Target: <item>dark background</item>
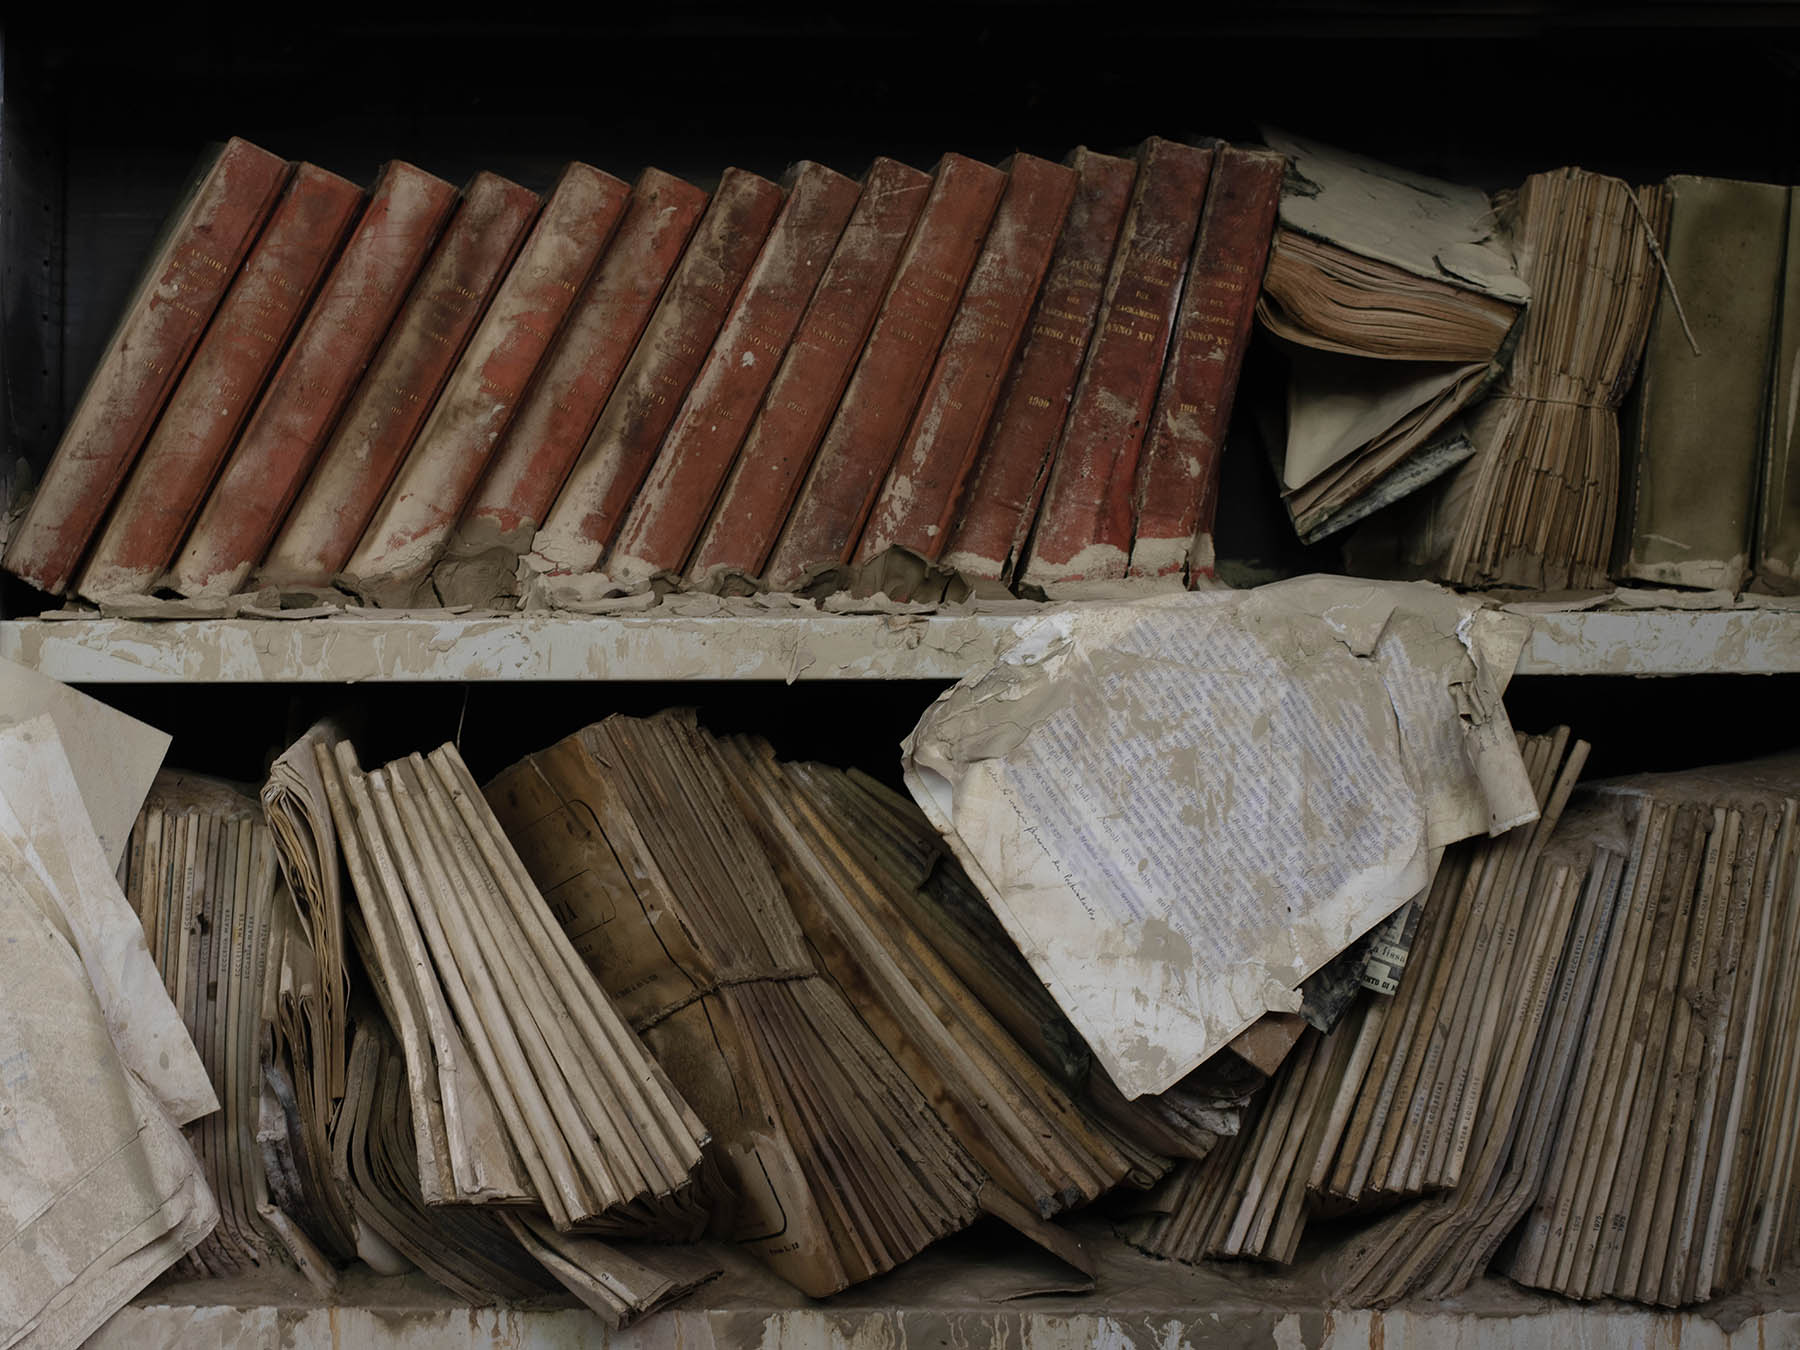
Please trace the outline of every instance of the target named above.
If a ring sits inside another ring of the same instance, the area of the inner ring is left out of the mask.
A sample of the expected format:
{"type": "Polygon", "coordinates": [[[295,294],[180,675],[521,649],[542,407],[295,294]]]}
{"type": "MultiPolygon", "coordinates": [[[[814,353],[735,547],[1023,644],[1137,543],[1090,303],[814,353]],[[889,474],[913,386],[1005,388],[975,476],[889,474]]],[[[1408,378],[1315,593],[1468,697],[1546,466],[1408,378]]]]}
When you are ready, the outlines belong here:
{"type": "MultiPolygon", "coordinates": [[[[213,6],[133,20],[91,7],[14,7],[0,19],[0,468],[44,464],[178,190],[207,142],[235,135],[367,183],[385,159],[402,158],[457,182],[484,168],[544,190],[563,161],[579,158],[628,179],[649,163],[708,185],[729,164],[772,175],[803,157],[855,174],[878,152],[927,168],[948,149],[995,161],[1018,149],[1057,158],[1077,144],[1124,151],[1149,134],[1252,140],[1269,124],[1492,191],[1516,185],[1527,173],[1571,163],[1645,182],[1686,171],[1794,183],[1800,98],[1800,7],[1793,4],[1336,4],[1272,2],[1229,6],[963,4],[817,7],[595,6],[555,23],[505,20],[506,6],[378,11],[374,6],[213,6]]],[[[771,728],[791,751],[892,769],[892,746],[937,689],[933,685],[831,687],[603,686],[323,689],[115,688],[98,693],[178,732],[173,762],[253,777],[270,747],[330,700],[367,704],[374,736],[398,751],[461,729],[481,773],[604,713],[697,701],[715,726],[771,728]]],[[[1585,716],[1601,741],[1597,770],[1709,762],[1795,740],[1794,680],[1521,681],[1510,698],[1522,727],[1585,716]]],[[[1224,459],[1218,544],[1227,577],[1241,582],[1340,565],[1337,545],[1297,546],[1259,447],[1235,434],[1224,459]]],[[[30,612],[34,598],[17,587],[3,596],[6,613],[30,612]]]]}

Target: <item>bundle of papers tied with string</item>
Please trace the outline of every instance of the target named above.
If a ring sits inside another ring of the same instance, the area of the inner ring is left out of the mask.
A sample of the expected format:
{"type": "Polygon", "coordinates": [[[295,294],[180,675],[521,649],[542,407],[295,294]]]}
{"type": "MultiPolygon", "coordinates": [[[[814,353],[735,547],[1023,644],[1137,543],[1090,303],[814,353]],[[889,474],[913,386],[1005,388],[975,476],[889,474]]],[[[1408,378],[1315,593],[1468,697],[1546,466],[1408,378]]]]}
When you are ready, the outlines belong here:
{"type": "Polygon", "coordinates": [[[1032,621],[992,667],[959,683],[929,708],[905,746],[906,782],[1071,1021],[1127,1097],[1166,1090],[1268,1011],[1298,1011],[1300,982],[1428,885],[1434,853],[1457,839],[1535,819],[1537,805],[1500,698],[1528,632],[1526,623],[1428,585],[1311,576],[1250,591],[1164,595],[1125,605],[1069,606],[1032,621]]]}

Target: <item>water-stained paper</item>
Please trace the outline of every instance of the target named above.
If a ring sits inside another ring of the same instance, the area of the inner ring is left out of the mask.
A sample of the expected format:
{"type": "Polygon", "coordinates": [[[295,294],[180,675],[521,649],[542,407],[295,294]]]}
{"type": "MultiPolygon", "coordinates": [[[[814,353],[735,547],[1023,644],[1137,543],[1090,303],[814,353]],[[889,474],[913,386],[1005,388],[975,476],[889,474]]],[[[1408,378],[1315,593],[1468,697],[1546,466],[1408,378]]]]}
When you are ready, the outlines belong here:
{"type": "Polygon", "coordinates": [[[1246,592],[1204,592],[1050,611],[986,672],[964,680],[929,708],[905,747],[908,786],[975,878],[1016,942],[1120,1088],[1131,1098],[1170,1087],[1267,1011],[1298,1011],[1297,984],[1426,886],[1432,848],[1535,818],[1536,804],[1499,696],[1528,632],[1526,624],[1428,585],[1311,577],[1246,592]]]}

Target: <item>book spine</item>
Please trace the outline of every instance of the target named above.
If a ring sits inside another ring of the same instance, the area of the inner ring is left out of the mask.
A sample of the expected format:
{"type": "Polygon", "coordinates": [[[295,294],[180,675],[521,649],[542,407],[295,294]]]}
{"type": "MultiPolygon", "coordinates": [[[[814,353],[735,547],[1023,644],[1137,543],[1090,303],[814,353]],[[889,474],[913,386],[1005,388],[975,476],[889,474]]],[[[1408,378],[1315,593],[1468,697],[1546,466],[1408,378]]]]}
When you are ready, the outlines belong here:
{"type": "Polygon", "coordinates": [[[698,373],[782,203],[783,191],[777,184],[739,169],[727,169],[630,361],[534,543],[534,551],[558,573],[592,572],[611,542],[687,390],[698,373]]]}
{"type": "Polygon", "coordinates": [[[1130,200],[1136,169],[1133,161],[1081,150],[1072,159],[1079,184],[1027,333],[990,424],[958,522],[941,557],[943,565],[966,576],[999,582],[1009,580],[1022,552],[1044,485],[1048,461],[1061,431],[1101,305],[1110,265],[1130,200]]]}
{"type": "Polygon", "coordinates": [[[1755,589],[1776,594],[1800,594],[1800,188],[1790,188],[1787,235],[1767,411],[1756,546],[1755,589]]]}
{"type": "Polygon", "coordinates": [[[380,604],[407,603],[431,568],[540,363],[619,222],[629,190],[625,183],[588,165],[567,165],[458,363],[382,503],[344,569],[347,585],[380,604]]]}
{"type": "Polygon", "coordinates": [[[1133,576],[1211,575],[1214,561],[1210,535],[1217,501],[1219,463],[1277,213],[1286,159],[1280,153],[1221,146],[1218,151],[1176,319],[1174,338],[1140,462],[1136,488],[1137,520],[1129,570],[1133,576]]]}
{"type": "Polygon", "coordinates": [[[1623,448],[1630,470],[1618,525],[1616,574],[1622,579],[1693,588],[1737,590],[1751,558],[1751,535],[1763,447],[1763,421],[1787,229],[1788,189],[1772,185],[1678,175],[1670,180],[1673,202],[1665,255],[1671,283],[1680,299],[1698,351],[1691,347],[1683,321],[1664,291],[1653,317],[1640,379],[1637,404],[1623,448]]]}
{"type": "Polygon", "coordinates": [[[1133,198],[1108,281],[1106,298],[1058,447],[1022,579],[1034,587],[1086,580],[1122,578],[1126,574],[1132,531],[1133,488],[1137,463],[1172,330],[1177,297],[1198,224],[1213,156],[1213,151],[1152,138],[1140,149],[1133,198]]]}
{"type": "Polygon", "coordinates": [[[906,243],[925,204],[932,182],[931,176],[889,159],[876,159],[865,177],[861,196],[784,357],[695,549],[686,576],[690,584],[711,585],[725,575],[759,576],[870,331],[906,243]]]}
{"type": "Polygon", "coordinates": [[[903,548],[924,559],[935,560],[944,548],[952,517],[1072,201],[1077,177],[1070,168],[1022,153],[1013,159],[1005,191],[905,438],[873,508],[854,560],[865,565],[893,547],[903,548]]]}
{"type": "Polygon", "coordinates": [[[460,205],[338,425],[256,575],[257,585],[324,586],[341,569],[363,532],[531,222],[538,205],[538,195],[495,175],[481,172],[468,186],[460,205]]]}
{"type": "Polygon", "coordinates": [[[689,554],[837,242],[858,200],[859,184],[821,165],[803,162],[792,173],[786,202],[669,434],[605,565],[609,575],[622,580],[636,580],[679,569],[689,554]]]}
{"type": "Polygon", "coordinates": [[[103,354],[0,563],[8,571],[46,592],[62,593],[200,337],[289,175],[288,162],[238,138],[223,147],[177,209],[103,354]]]}
{"type": "Polygon", "coordinates": [[[705,191],[652,167],[639,176],[619,226],[594,275],[511,424],[452,541],[451,550],[475,552],[498,543],[516,555],[530,545],[634,349],[706,205],[705,191]]]}
{"type": "Polygon", "coordinates": [[[160,578],[307,303],[364,200],[360,187],[314,166],[299,166],[209,325],[78,576],[76,591],[92,600],[146,594],[160,578]]]}
{"type": "Polygon", "coordinates": [[[765,580],[775,589],[790,589],[818,571],[847,561],[921,394],[1006,183],[1006,174],[993,167],[953,153],[942,160],[925,206],[886,295],[868,341],[771,556],[765,580]]]}
{"type": "Polygon", "coordinates": [[[407,164],[397,161],[386,166],[358,223],[222,471],[166,582],[183,596],[223,595],[235,592],[264,553],[414,280],[457,197],[455,186],[407,164]]]}

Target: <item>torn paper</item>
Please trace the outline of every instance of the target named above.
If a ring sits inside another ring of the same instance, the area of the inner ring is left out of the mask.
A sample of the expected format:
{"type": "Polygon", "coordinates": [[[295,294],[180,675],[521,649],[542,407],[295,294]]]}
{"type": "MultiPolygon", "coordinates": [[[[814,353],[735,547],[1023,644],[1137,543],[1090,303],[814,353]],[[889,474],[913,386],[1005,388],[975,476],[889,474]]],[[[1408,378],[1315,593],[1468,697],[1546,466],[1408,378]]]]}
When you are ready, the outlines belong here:
{"type": "Polygon", "coordinates": [[[183,1124],[219,1109],[214,1088],[149,953],[140,920],[125,897],[85,813],[70,764],[51,716],[42,716],[0,731],[0,869],[11,873],[78,955],[122,1063],[153,1090],[172,1120],[183,1124]]]}
{"type": "Polygon", "coordinates": [[[1166,1090],[1267,1011],[1299,1011],[1298,983],[1425,887],[1432,848],[1535,818],[1535,801],[1499,696],[1527,636],[1528,624],[1427,585],[1310,576],[1249,592],[1212,591],[1048,613],[985,673],[965,679],[930,707],[905,746],[907,785],[977,881],[1016,942],[1127,1097],[1166,1090]]]}
{"type": "Polygon", "coordinates": [[[10,725],[47,714],[54,723],[85,806],[111,868],[118,868],[132,825],[170,743],[170,736],[36,671],[9,661],[0,660],[0,725],[10,725]]]}

